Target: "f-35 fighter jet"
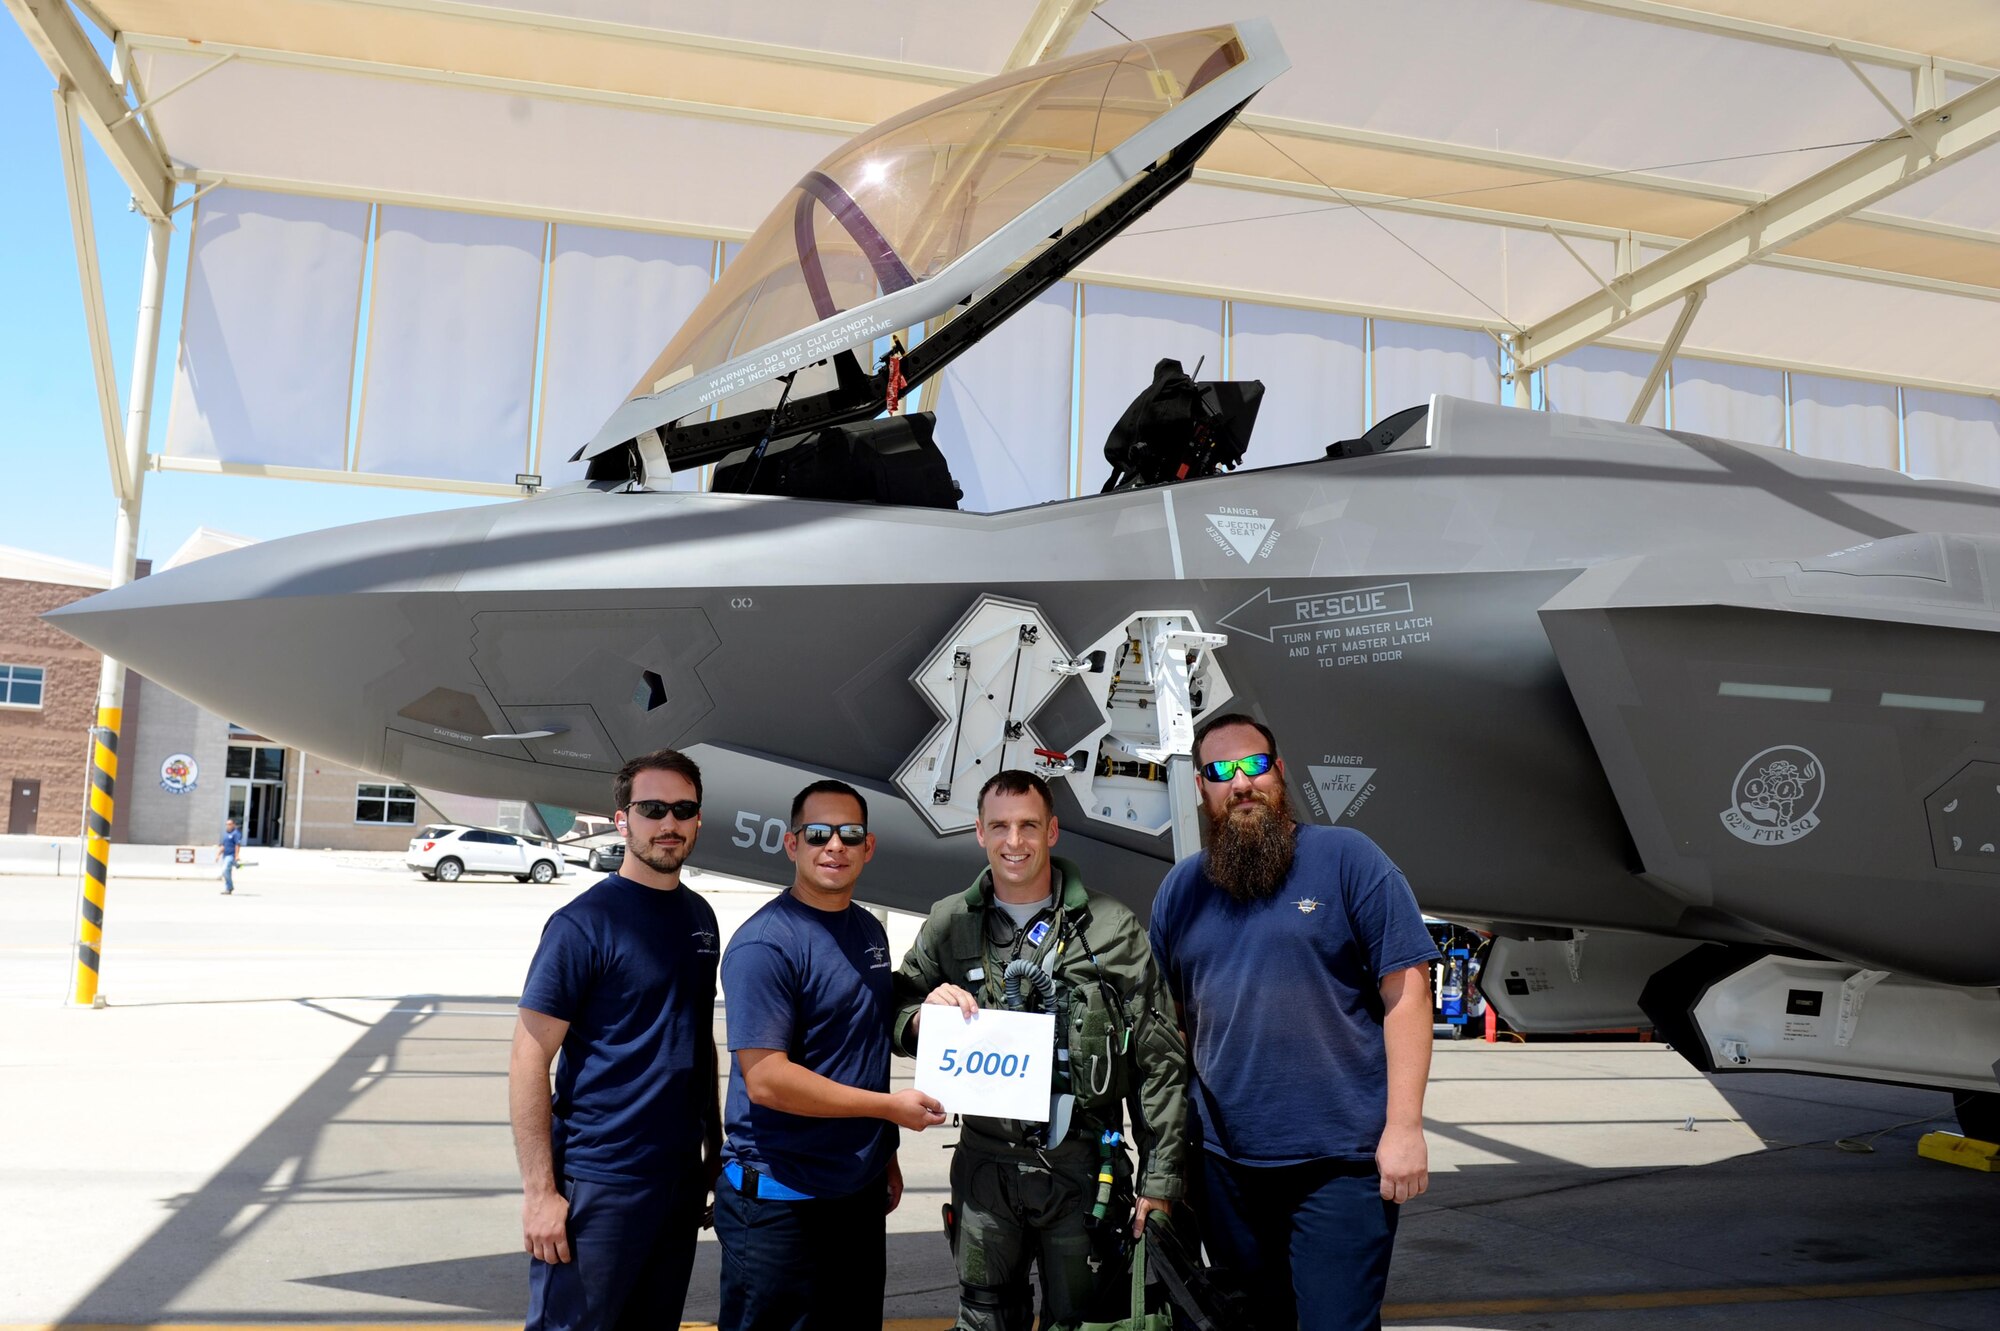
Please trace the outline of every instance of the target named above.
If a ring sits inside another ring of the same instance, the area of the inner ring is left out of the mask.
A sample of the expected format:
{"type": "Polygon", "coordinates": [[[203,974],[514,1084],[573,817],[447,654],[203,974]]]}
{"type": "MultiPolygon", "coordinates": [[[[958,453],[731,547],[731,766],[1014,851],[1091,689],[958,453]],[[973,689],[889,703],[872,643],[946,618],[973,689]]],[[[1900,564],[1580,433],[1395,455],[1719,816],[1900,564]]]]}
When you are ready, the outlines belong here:
{"type": "Polygon", "coordinates": [[[1654,1024],[1706,1069],[1788,1069],[1951,1088],[1982,1125],[2000,1099],[2000,494],[1696,436],[1439,398],[1312,462],[1207,475],[989,515],[950,508],[919,420],[869,420],[1185,179],[1202,148],[1285,62],[1268,28],[1244,23],[1090,53],[968,88],[866,133],[802,180],[583,454],[594,480],[513,503],[317,532],[203,560],[58,611],[60,626],[185,696],[285,741],[413,784],[577,808],[599,808],[622,761],[665,744],[691,751],[707,774],[703,865],[779,882],[789,796],[808,779],[840,774],[867,791],[881,851],[865,885],[874,901],[920,910],[970,877],[976,790],[1001,767],[1037,767],[1055,783],[1064,850],[1097,885],[1143,909],[1176,851],[1196,845],[1187,742],[1201,715],[1247,709],[1275,728],[1300,817],[1365,830],[1405,868],[1426,911],[1494,932],[1485,988],[1506,1019],[1527,1031],[1654,1024]],[[878,503],[810,496],[829,456],[869,471],[878,503]],[[751,493],[673,493],[650,483],[713,460],[751,493]],[[929,322],[921,343],[876,343],[929,322]]]}

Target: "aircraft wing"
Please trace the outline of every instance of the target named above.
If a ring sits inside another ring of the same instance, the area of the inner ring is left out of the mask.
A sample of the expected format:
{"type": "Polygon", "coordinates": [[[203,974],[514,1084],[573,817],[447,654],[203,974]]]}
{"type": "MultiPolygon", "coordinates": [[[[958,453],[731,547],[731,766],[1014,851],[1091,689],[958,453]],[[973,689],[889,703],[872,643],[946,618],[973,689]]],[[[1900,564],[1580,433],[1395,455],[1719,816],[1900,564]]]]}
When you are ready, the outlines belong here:
{"type": "Polygon", "coordinates": [[[1864,962],[1970,985],[2000,984],[2000,941],[1990,921],[2000,878],[2000,753],[1986,699],[2000,670],[2000,539],[1912,532],[1799,559],[1706,559],[1681,555],[1641,556],[1593,567],[1544,604],[1539,615],[1651,880],[1691,906],[1864,962]],[[1886,895],[1903,891],[1936,920],[1920,955],[1904,955],[1912,932],[1873,929],[1886,895]]]}

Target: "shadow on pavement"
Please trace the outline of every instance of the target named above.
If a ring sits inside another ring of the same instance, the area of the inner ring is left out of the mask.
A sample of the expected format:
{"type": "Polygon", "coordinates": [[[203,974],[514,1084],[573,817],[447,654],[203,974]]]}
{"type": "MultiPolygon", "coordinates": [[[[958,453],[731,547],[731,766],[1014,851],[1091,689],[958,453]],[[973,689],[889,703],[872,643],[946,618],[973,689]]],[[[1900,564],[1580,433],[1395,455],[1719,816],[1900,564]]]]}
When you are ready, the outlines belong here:
{"type": "MultiPolygon", "coordinates": [[[[1544,1300],[1653,1291],[1729,1291],[1993,1276],[2000,1271],[2000,1218],[1991,1178],[1917,1158],[1914,1141],[1951,1102],[1941,1093],[1760,1073],[1711,1080],[1767,1149],[1694,1165],[1596,1166],[1563,1157],[1603,1124],[1570,1120],[1571,1091],[1507,1116],[1481,1104],[1465,1123],[1433,1121],[1432,1130],[1490,1160],[1443,1174],[1403,1215],[1390,1291],[1391,1309],[1505,1298],[1544,1300]],[[1541,1130],[1536,1150],[1505,1139],[1524,1125],[1541,1130]],[[1835,1148],[1835,1138],[1872,1139],[1872,1153],[1835,1148]]],[[[415,995],[356,1029],[354,1042],[200,1189],[169,1200],[171,1215],[60,1320],[67,1324],[447,1322],[515,1320],[526,1310],[526,1258],[516,1250],[519,1196],[505,1114],[505,1043],[514,997],[415,995]]],[[[948,1317],[957,1299],[950,1258],[935,1231],[889,1236],[889,1317],[948,1317]]],[[[1947,1306],[1974,1319],[1939,1324],[2000,1326],[2000,1291],[1974,1287],[1903,1301],[1898,1314],[1927,1316],[1947,1306]]],[[[686,1317],[714,1317],[719,1249],[700,1243],[686,1317]]],[[[1452,1325],[1604,1326],[1603,1314],[1547,1310],[1525,1322],[1481,1316],[1452,1325]]],[[[1673,1133],[1677,1124],[1645,1117],[1621,1124],[1629,1134],[1673,1133]]],[[[1864,1313],[1836,1290],[1815,1306],[1848,1319],[1864,1313]]],[[[1633,1310],[1620,1331],[1669,1325],[1633,1310]]],[[[934,1217],[939,1195],[918,1192],[905,1201],[934,1217]]]]}
{"type": "Polygon", "coordinates": [[[511,1253],[358,1273],[342,1272],[367,1247],[389,1250],[414,1222],[426,1248],[449,1247],[450,1216],[471,1201],[519,1195],[506,1135],[505,1056],[492,1043],[514,1012],[516,997],[411,995],[374,1023],[327,1011],[362,1027],[353,1044],[196,1192],[167,1199],[172,1215],[62,1318],[66,1324],[139,1324],[162,1321],[352,1321],[356,1311],[312,1294],[313,1287],[376,1293],[445,1307],[405,1308],[369,1299],[370,1320],[463,1320],[468,1309],[518,1316],[525,1305],[525,1260],[511,1253]]]}
{"type": "MultiPolygon", "coordinates": [[[[517,1249],[519,1191],[505,1111],[505,1051],[515,997],[414,995],[393,1001],[393,1010],[371,1023],[304,998],[299,1003],[358,1026],[355,1042],[196,1192],[166,1199],[172,1215],[59,1320],[68,1325],[519,1321],[526,1309],[528,1258],[517,1249]]],[[[888,1316],[949,1315],[957,1291],[949,1254],[938,1232],[889,1235],[888,1316]]],[[[686,1313],[690,1320],[712,1319],[716,1313],[720,1252],[711,1237],[699,1244],[686,1313]]],[[[935,1218],[940,1195],[914,1185],[904,1201],[935,1218]]]]}

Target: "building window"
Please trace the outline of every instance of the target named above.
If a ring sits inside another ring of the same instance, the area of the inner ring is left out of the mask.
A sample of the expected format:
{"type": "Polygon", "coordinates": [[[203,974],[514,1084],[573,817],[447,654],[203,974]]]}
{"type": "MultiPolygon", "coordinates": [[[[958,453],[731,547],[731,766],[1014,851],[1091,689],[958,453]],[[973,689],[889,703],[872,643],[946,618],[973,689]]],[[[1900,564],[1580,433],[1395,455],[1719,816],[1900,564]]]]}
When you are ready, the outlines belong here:
{"type": "Polygon", "coordinates": [[[250,779],[260,781],[283,781],[284,749],[278,746],[231,745],[227,752],[225,776],[231,779],[250,779]]]}
{"type": "Polygon", "coordinates": [[[392,825],[414,825],[416,818],[416,794],[408,786],[373,783],[359,783],[357,787],[355,822],[365,824],[392,825]]]}
{"type": "Polygon", "coordinates": [[[43,668],[20,665],[0,664],[0,706],[41,708],[45,673],[43,668]]]}

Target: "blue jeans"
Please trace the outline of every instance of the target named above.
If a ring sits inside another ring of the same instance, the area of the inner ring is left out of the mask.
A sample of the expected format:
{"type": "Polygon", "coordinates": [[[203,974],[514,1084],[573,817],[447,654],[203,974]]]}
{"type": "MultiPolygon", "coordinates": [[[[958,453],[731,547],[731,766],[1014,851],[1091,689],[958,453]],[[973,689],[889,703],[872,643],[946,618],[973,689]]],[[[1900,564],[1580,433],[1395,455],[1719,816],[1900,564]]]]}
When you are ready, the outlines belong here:
{"type": "Polygon", "coordinates": [[[714,1228],[722,1250],[719,1326],[722,1331],[881,1331],[886,1267],[886,1179],[880,1179],[850,1196],[792,1201],[747,1196],[724,1180],[717,1185],[714,1228]]]}
{"type": "Polygon", "coordinates": [[[222,877],[224,884],[223,893],[228,894],[233,893],[233,870],[235,866],[235,859],[229,855],[222,858],[222,877]]]}
{"type": "Polygon", "coordinates": [[[680,1325],[706,1192],[701,1166],[696,1161],[675,1181],[659,1184],[616,1184],[566,1177],[560,1186],[570,1205],[567,1224],[571,1261],[550,1265],[530,1257],[530,1295],[526,1331],[595,1331],[612,1328],[652,1331],[680,1325]]]}
{"type": "Polygon", "coordinates": [[[1249,1295],[1256,1331],[1374,1331],[1379,1321],[1400,1207],[1381,1198],[1379,1176],[1372,1161],[1321,1160],[1292,1166],[1250,1167],[1202,1149],[1196,1200],[1202,1240],[1226,1279],[1249,1295]]]}

